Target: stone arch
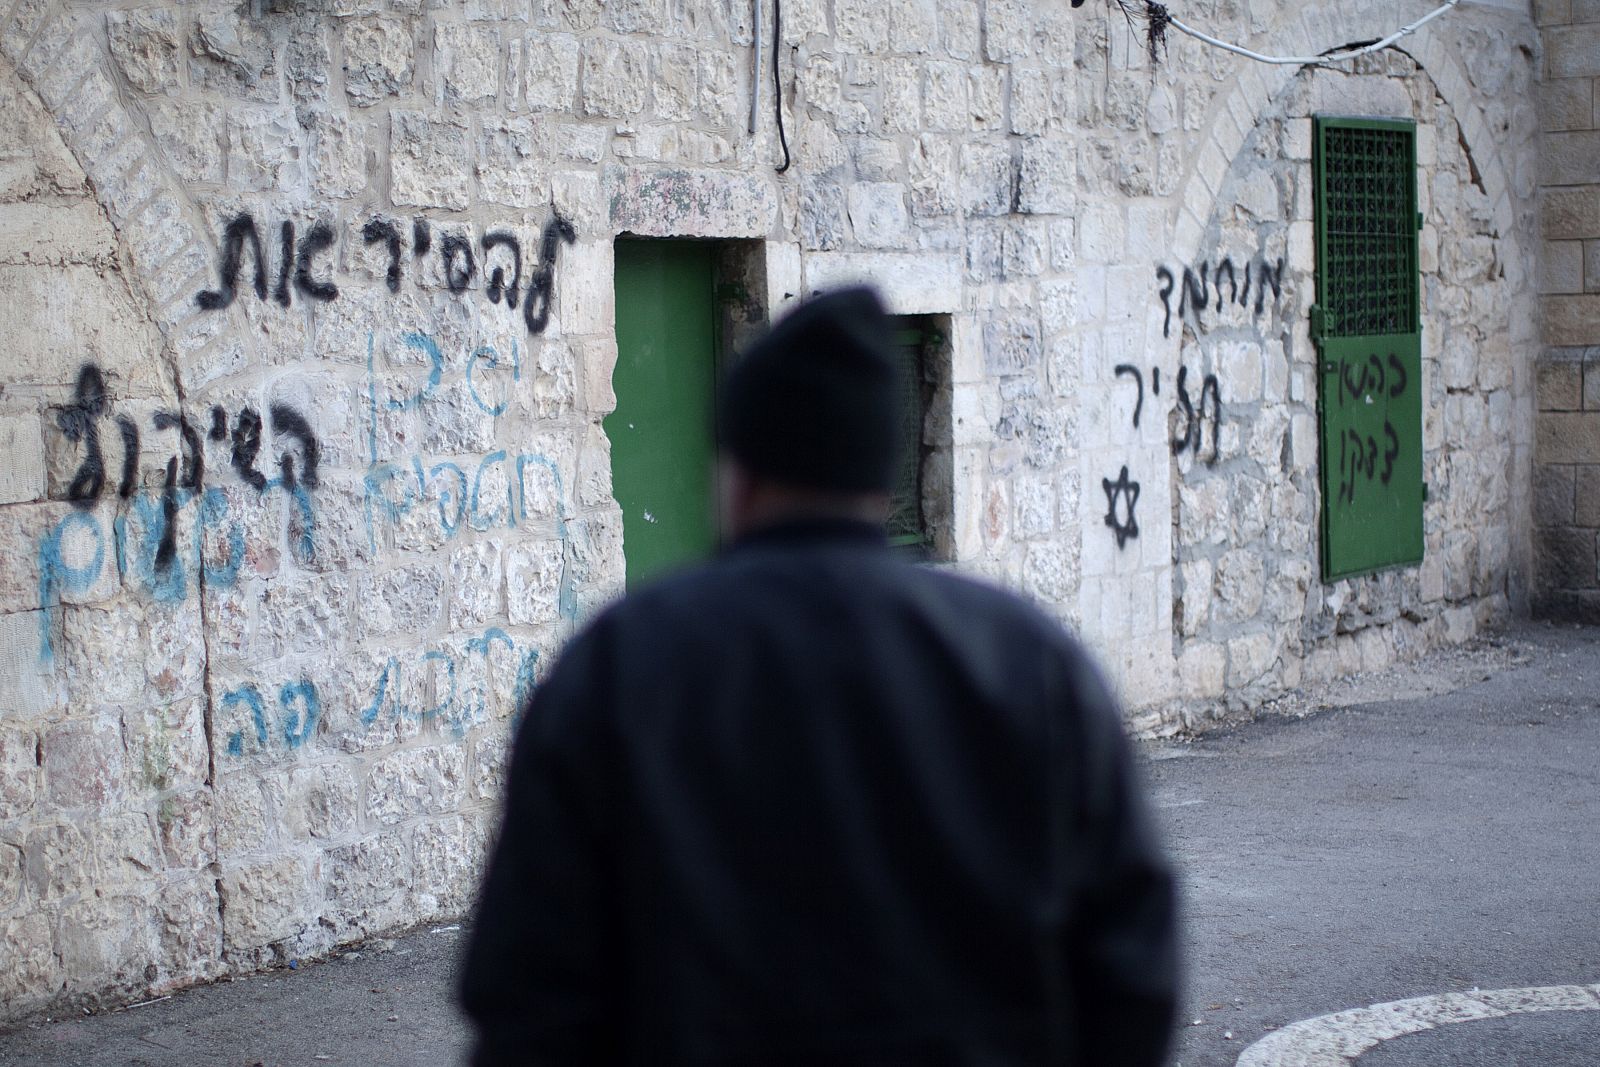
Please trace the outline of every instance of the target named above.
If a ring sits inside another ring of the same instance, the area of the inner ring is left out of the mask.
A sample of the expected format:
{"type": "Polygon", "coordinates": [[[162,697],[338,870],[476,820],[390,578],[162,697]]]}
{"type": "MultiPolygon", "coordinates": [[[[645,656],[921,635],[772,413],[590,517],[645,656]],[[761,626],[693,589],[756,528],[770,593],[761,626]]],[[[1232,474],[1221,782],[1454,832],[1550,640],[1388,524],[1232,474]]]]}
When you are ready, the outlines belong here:
{"type": "Polygon", "coordinates": [[[204,226],[199,204],[172,172],[154,142],[144,118],[129,107],[98,22],[104,14],[95,8],[76,9],[58,0],[38,4],[14,3],[0,21],[0,55],[9,59],[52,116],[64,142],[90,180],[98,201],[123,241],[133,266],[130,283],[143,292],[151,317],[181,367],[222,343],[224,333],[247,338],[238,309],[196,316],[193,295],[206,285],[218,249],[204,226]]]}
{"type": "MultiPolygon", "coordinates": [[[[1195,152],[1173,198],[1173,250],[1178,261],[1190,260],[1198,253],[1208,223],[1186,207],[1198,184],[1214,191],[1261,118],[1304,67],[1262,64],[1240,58],[1246,70],[1211,111],[1213,116],[1199,151],[1195,152]]],[[[1495,222],[1501,233],[1516,241],[1511,183],[1479,102],[1473,100],[1469,81],[1451,45],[1442,37],[1443,19],[1394,46],[1412,57],[1429,77],[1461,127],[1461,133],[1475,160],[1489,162],[1487,167],[1480,164],[1485,193],[1493,207],[1495,222]]],[[[1392,5],[1371,3],[1304,10],[1265,46],[1286,54],[1313,54],[1370,36],[1372,26],[1395,17],[1392,5]]]]}

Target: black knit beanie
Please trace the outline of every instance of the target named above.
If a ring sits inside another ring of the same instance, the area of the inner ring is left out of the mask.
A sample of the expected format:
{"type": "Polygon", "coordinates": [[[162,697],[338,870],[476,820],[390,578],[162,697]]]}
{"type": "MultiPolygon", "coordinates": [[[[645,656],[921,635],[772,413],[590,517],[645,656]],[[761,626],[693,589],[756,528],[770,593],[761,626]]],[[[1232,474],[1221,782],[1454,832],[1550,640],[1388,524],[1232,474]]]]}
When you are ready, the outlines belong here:
{"type": "Polygon", "coordinates": [[[809,300],[784,317],[728,371],[718,397],[718,440],[721,448],[756,474],[807,488],[838,491],[886,491],[894,488],[899,457],[898,423],[900,393],[890,320],[874,290],[855,286],[809,300]]]}

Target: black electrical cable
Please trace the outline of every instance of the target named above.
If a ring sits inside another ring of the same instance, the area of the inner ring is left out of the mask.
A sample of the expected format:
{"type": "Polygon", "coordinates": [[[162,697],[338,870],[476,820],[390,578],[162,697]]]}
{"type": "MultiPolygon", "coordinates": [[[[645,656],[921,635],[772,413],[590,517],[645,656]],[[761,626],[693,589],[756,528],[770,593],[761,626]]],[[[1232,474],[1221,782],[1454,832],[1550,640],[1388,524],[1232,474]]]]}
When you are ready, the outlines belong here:
{"type": "Polygon", "coordinates": [[[775,89],[775,107],[778,133],[784,156],[784,163],[774,169],[780,174],[787,171],[792,163],[784,129],[783,116],[782,82],[779,66],[782,36],[781,23],[781,0],[773,0],[774,5],[773,46],[773,77],[775,89]]]}

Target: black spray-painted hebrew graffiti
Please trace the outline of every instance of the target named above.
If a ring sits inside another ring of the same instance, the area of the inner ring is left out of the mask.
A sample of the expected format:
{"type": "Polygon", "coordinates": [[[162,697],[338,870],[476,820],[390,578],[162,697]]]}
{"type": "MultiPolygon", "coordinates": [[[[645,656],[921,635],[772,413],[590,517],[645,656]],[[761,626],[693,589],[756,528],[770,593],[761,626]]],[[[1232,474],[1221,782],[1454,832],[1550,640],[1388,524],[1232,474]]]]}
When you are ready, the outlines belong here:
{"type": "MultiPolygon", "coordinates": [[[[1342,505],[1355,503],[1359,483],[1376,481],[1385,486],[1390,485],[1401,450],[1400,437],[1392,422],[1384,417],[1381,443],[1378,435],[1348,428],[1339,436],[1339,484],[1335,502],[1342,505]]],[[[1337,401],[1341,408],[1349,404],[1372,405],[1374,395],[1390,400],[1397,399],[1405,393],[1410,383],[1406,368],[1397,353],[1388,353],[1386,361],[1371,353],[1365,360],[1344,358],[1333,368],[1337,376],[1337,401]]]]}
{"type": "Polygon", "coordinates": [[[1173,438],[1171,442],[1172,451],[1175,455],[1192,446],[1196,457],[1200,454],[1207,408],[1207,397],[1211,400],[1210,408],[1212,449],[1208,464],[1215,464],[1219,458],[1221,409],[1219,385],[1215,374],[1206,374],[1203,378],[1200,393],[1198,411],[1190,397],[1187,387],[1188,367],[1179,367],[1177,383],[1179,406],[1184,414],[1184,427],[1182,436],[1173,438]]]}
{"type": "MultiPolygon", "coordinates": [[[[1143,378],[1138,368],[1128,364],[1119,364],[1114,369],[1115,375],[1119,377],[1129,375],[1133,377],[1138,390],[1138,394],[1132,420],[1134,428],[1139,427],[1144,399],[1144,387],[1143,378]]],[[[1158,383],[1158,368],[1153,368],[1154,381],[1158,383]]]]}
{"type": "MultiPolygon", "coordinates": [[[[438,242],[439,265],[449,292],[458,294],[470,290],[482,274],[484,291],[491,303],[515,311],[520,303],[525,327],[533,335],[547,328],[560,248],[576,241],[576,229],[558,213],[552,213],[540,236],[537,263],[530,268],[527,290],[523,291],[524,256],[519,237],[504,229],[484,233],[475,252],[471,239],[458,233],[445,233],[438,242]]],[[[340,289],[331,274],[337,237],[330,223],[318,220],[297,238],[294,222],[283,221],[279,228],[278,269],[271,299],[283,307],[290,307],[295,295],[321,303],[338,299],[340,289]]],[[[261,301],[268,301],[269,256],[253,215],[242,213],[227,221],[222,235],[217,287],[196,294],[196,303],[203,310],[222,310],[234,304],[242,279],[261,301]]],[[[384,276],[386,286],[392,294],[400,291],[404,270],[404,242],[400,222],[375,216],[363,225],[360,232],[364,245],[383,245],[388,261],[384,276]]],[[[426,258],[435,247],[431,224],[419,217],[411,223],[411,253],[414,260],[426,258]]]]}
{"type": "Polygon", "coordinates": [[[1215,287],[1216,299],[1214,311],[1221,314],[1227,306],[1250,307],[1252,287],[1255,293],[1253,315],[1258,317],[1266,309],[1267,291],[1270,286],[1274,305],[1281,298],[1285,262],[1281,256],[1271,265],[1263,258],[1247,262],[1239,269],[1229,256],[1218,262],[1213,270],[1209,261],[1202,261],[1195,267],[1182,267],[1181,277],[1165,266],[1157,266],[1158,296],[1164,308],[1163,337],[1169,336],[1174,315],[1173,296],[1177,294],[1176,316],[1180,321],[1187,316],[1198,331],[1206,328],[1203,319],[1211,303],[1211,289],[1215,287]],[[1224,296],[1224,274],[1227,280],[1227,294],[1224,296]]]}
{"type": "Polygon", "coordinates": [[[1119,549],[1123,548],[1128,540],[1137,538],[1139,533],[1135,510],[1140,491],[1140,483],[1130,480],[1128,468],[1125,464],[1121,469],[1118,480],[1114,482],[1108,478],[1102,478],[1103,488],[1107,496],[1108,509],[1104,522],[1113,530],[1119,549]]]}
{"type": "MultiPolygon", "coordinates": [[[[1174,411],[1181,415],[1181,433],[1175,432],[1169,441],[1173,456],[1191,448],[1195,456],[1200,458],[1209,420],[1211,450],[1204,461],[1208,466],[1217,464],[1220,454],[1220,430],[1222,414],[1219,382],[1214,374],[1204,374],[1197,403],[1189,390],[1189,369],[1180,365],[1177,380],[1177,393],[1174,411]]],[[[1134,516],[1134,505],[1138,497],[1140,483],[1128,481],[1128,467],[1124,466],[1118,480],[1102,479],[1108,498],[1106,522],[1116,534],[1119,549],[1139,534],[1134,516]],[[1117,506],[1118,499],[1126,499],[1126,522],[1119,516],[1117,506]]],[[[1139,427],[1145,398],[1144,377],[1139,368],[1131,364],[1117,364],[1113,370],[1116,377],[1132,377],[1136,391],[1131,425],[1139,427]]],[[[1160,395],[1160,367],[1155,365],[1149,370],[1152,395],[1160,395]]]]}
{"type": "MultiPolygon", "coordinates": [[[[278,462],[281,478],[271,483],[256,466],[262,443],[263,422],[258,413],[247,405],[236,414],[230,435],[227,412],[218,405],[210,409],[210,429],[204,436],[215,442],[231,441],[231,464],[240,479],[260,493],[274,484],[293,494],[299,485],[312,490],[318,486],[319,441],[307,419],[293,407],[279,403],[270,407],[271,432],[280,443],[278,462]]],[[[155,570],[163,573],[172,569],[178,555],[178,513],[184,502],[206,494],[204,438],[182,412],[159,410],[150,419],[155,432],[175,432],[174,452],[166,464],[159,502],[161,524],[154,555],[155,570]]],[[[111,404],[102,371],[91,363],[80,368],[72,403],[58,411],[56,420],[64,435],[82,448],[79,466],[65,491],[69,502],[82,511],[90,511],[106,490],[105,460],[99,434],[99,421],[110,414],[111,404]]],[[[138,488],[139,428],[130,417],[118,414],[115,419],[123,451],[118,496],[126,501],[133,498],[138,488]]]]}
{"type": "Polygon", "coordinates": [[[98,419],[106,413],[108,406],[103,376],[98,367],[87,364],[81,368],[77,379],[73,403],[58,413],[57,424],[69,440],[83,444],[83,458],[67,490],[68,499],[78,507],[89,508],[102,491],[105,479],[104,463],[96,424],[98,419]]]}
{"type": "MultiPolygon", "coordinates": [[[[1183,432],[1171,439],[1172,453],[1177,454],[1191,447],[1196,455],[1200,455],[1208,414],[1210,419],[1211,455],[1205,462],[1215,465],[1220,455],[1220,437],[1221,407],[1219,382],[1214,374],[1205,374],[1202,380],[1198,406],[1190,395],[1188,387],[1188,367],[1180,366],[1177,381],[1177,407],[1183,414],[1183,432]]],[[[1144,399],[1144,381],[1139,369],[1129,364],[1119,364],[1113,369],[1117,377],[1132,376],[1137,390],[1132,422],[1135,428],[1139,427],[1144,399]]],[[[1160,395],[1160,367],[1151,367],[1152,393],[1160,395]]]]}

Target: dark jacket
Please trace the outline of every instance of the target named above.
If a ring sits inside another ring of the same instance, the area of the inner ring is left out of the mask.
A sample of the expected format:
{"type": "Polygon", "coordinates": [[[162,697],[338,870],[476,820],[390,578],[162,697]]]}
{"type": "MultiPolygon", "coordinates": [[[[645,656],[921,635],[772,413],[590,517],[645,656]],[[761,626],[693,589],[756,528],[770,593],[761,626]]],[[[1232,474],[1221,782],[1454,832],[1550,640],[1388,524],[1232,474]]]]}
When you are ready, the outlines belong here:
{"type": "Polygon", "coordinates": [[[1082,653],[1058,626],[1010,594],[894,559],[873,527],[821,523],[774,529],[739,544],[708,566],[631,594],[575,639],[531,702],[513,748],[503,829],[490,863],[462,977],[462,1002],[478,1028],[474,1064],[1158,1065],[1166,1049],[1176,1004],[1172,876],[1149,827],[1115,706],[1082,653]]]}

